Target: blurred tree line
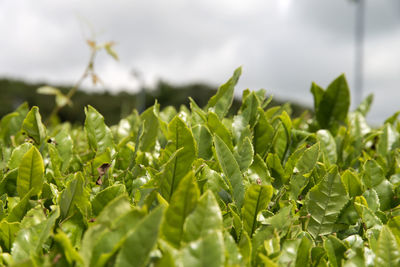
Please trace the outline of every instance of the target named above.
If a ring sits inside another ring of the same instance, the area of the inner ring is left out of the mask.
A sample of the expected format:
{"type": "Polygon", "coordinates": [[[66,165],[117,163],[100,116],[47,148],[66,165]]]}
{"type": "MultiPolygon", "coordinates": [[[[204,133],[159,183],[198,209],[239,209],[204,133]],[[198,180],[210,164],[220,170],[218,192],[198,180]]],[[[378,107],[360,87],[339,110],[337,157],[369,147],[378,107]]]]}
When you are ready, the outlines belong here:
{"type": "MultiPolygon", "coordinates": [[[[59,111],[59,118],[63,121],[67,121],[81,123],[85,121],[84,106],[91,105],[96,108],[105,118],[106,124],[111,125],[118,123],[121,118],[131,113],[133,109],[141,107],[148,107],[154,104],[156,98],[162,109],[169,105],[174,106],[178,111],[181,105],[189,106],[189,96],[193,98],[198,105],[202,107],[206,105],[210,97],[216,93],[216,87],[205,84],[197,83],[179,86],[172,85],[164,81],[159,81],[154,88],[145,88],[145,95],[134,94],[125,92],[114,93],[104,92],[88,92],[80,90],[72,97],[73,107],[66,106],[59,111]]],[[[46,84],[40,84],[28,83],[20,80],[8,79],[0,79],[0,117],[15,110],[21,104],[26,101],[30,107],[35,105],[39,107],[42,117],[47,118],[51,112],[55,105],[54,96],[47,95],[43,95],[36,93],[36,89],[46,84]]],[[[291,103],[292,116],[296,117],[309,108],[295,103],[291,103]]],[[[235,99],[232,106],[232,111],[235,112],[239,108],[241,103],[240,99],[235,99]]],[[[269,106],[281,105],[284,102],[274,99],[269,106]]],[[[70,87],[57,86],[64,94],[68,91],[70,87]]]]}

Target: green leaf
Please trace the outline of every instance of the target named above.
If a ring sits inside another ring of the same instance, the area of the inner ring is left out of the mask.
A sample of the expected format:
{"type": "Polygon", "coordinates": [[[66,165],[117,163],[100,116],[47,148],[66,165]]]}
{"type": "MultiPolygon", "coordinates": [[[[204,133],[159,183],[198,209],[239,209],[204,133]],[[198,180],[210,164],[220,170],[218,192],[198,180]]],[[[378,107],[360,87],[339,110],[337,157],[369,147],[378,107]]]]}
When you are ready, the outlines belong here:
{"type": "Polygon", "coordinates": [[[1,195],[5,193],[9,196],[16,196],[17,194],[16,186],[17,182],[18,174],[18,169],[14,169],[10,171],[2,178],[2,179],[0,182],[0,195],[1,195]]]}
{"type": "Polygon", "coordinates": [[[31,191],[35,190],[32,188],[20,201],[12,208],[8,215],[6,219],[9,222],[19,222],[23,219],[26,214],[32,207],[29,202],[29,199],[31,195],[31,191]]]}
{"type": "Polygon", "coordinates": [[[330,84],[322,96],[322,99],[320,100],[319,107],[316,114],[317,120],[321,128],[328,129],[332,127],[335,122],[343,121],[346,119],[350,104],[350,95],[349,90],[345,76],[341,75],[330,84]]]}
{"type": "Polygon", "coordinates": [[[251,239],[245,230],[241,234],[241,236],[238,245],[239,250],[243,257],[243,260],[246,265],[249,265],[251,261],[252,253],[252,246],[251,239]]]}
{"type": "Polygon", "coordinates": [[[183,238],[184,230],[184,224],[186,219],[189,215],[195,208],[199,197],[199,190],[193,174],[194,173],[190,172],[180,182],[176,191],[172,196],[170,203],[167,209],[164,217],[164,221],[162,225],[162,232],[165,239],[175,247],[178,249],[183,238]]]}
{"type": "Polygon", "coordinates": [[[395,216],[388,221],[387,225],[390,229],[394,235],[396,239],[399,246],[400,246],[400,216],[395,216]]]}
{"type": "Polygon", "coordinates": [[[373,94],[369,94],[359,105],[356,110],[356,111],[360,112],[363,116],[366,116],[369,111],[373,101],[373,94]]]}
{"type": "Polygon", "coordinates": [[[285,171],[282,166],[281,162],[278,155],[275,152],[274,154],[270,153],[271,154],[268,154],[266,162],[269,169],[270,169],[271,175],[274,179],[274,187],[278,188],[287,182],[287,178],[288,179],[285,175],[285,171]]]}
{"type": "Polygon", "coordinates": [[[253,161],[253,156],[254,152],[252,144],[251,139],[247,137],[242,141],[244,142],[240,142],[238,146],[236,147],[235,148],[234,154],[235,158],[239,165],[241,171],[243,172],[247,170],[249,168],[253,161]]]}
{"type": "Polygon", "coordinates": [[[125,186],[121,184],[115,184],[97,193],[91,202],[92,210],[94,216],[97,216],[111,200],[115,199],[116,197],[124,194],[125,192],[125,186]]]}
{"type": "Polygon", "coordinates": [[[279,258],[279,261],[280,265],[278,266],[290,266],[290,263],[295,262],[298,254],[298,249],[301,242],[301,240],[300,239],[292,240],[288,239],[290,240],[285,240],[285,241],[282,246],[281,254],[279,258]]]}
{"type": "Polygon", "coordinates": [[[58,243],[62,248],[65,256],[69,264],[71,265],[75,262],[82,264],[83,260],[77,251],[76,251],[67,235],[62,231],[58,230],[57,232],[58,233],[54,235],[54,241],[58,243]]]}
{"type": "Polygon", "coordinates": [[[198,157],[201,158],[208,160],[212,157],[212,136],[210,132],[205,125],[197,125],[192,128],[193,134],[194,137],[197,143],[198,151],[198,157]]]}
{"type": "Polygon", "coordinates": [[[333,166],[328,172],[318,185],[315,186],[307,193],[305,205],[309,214],[311,215],[307,230],[315,238],[320,235],[324,235],[332,233],[334,228],[335,223],[341,210],[348,201],[347,193],[342,183],[337,167],[333,166]]]}
{"type": "Polygon", "coordinates": [[[361,182],[357,174],[349,170],[347,170],[341,175],[342,182],[346,190],[350,197],[353,197],[358,196],[362,194],[362,187],[361,182]]]}
{"type": "Polygon", "coordinates": [[[68,217],[73,215],[74,212],[76,212],[75,207],[87,218],[89,215],[90,210],[89,193],[86,191],[84,179],[81,173],[79,172],[75,174],[74,179],[69,182],[66,187],[61,193],[58,201],[60,206],[61,215],[61,219],[64,219],[68,217]]]}
{"type": "Polygon", "coordinates": [[[224,174],[230,183],[232,187],[233,191],[233,197],[238,208],[240,209],[243,204],[245,190],[244,189],[243,178],[241,174],[240,168],[236,160],[231,152],[228,147],[222,139],[215,135],[214,137],[214,141],[217,158],[220,166],[224,174]]]}
{"type": "Polygon", "coordinates": [[[247,175],[248,179],[254,183],[261,181],[261,184],[270,185],[272,181],[272,178],[270,174],[266,164],[258,154],[256,154],[254,158],[254,160],[252,164],[247,171],[247,175]]]}
{"type": "Polygon", "coordinates": [[[289,227],[293,222],[292,209],[293,209],[292,205],[290,205],[280,209],[279,211],[272,216],[264,219],[262,222],[263,225],[269,225],[271,226],[278,231],[282,231],[284,234],[289,228],[289,227]]]}
{"type": "Polygon", "coordinates": [[[25,154],[22,158],[18,171],[17,186],[17,190],[18,194],[21,198],[30,191],[31,196],[37,195],[41,192],[44,181],[44,166],[42,157],[40,153],[36,148],[37,147],[32,146],[25,154]]]}
{"type": "Polygon", "coordinates": [[[282,163],[285,159],[286,153],[288,150],[288,145],[290,142],[290,134],[289,129],[287,129],[285,124],[284,124],[280,119],[276,128],[275,127],[276,130],[274,134],[273,142],[273,151],[278,157],[282,163]]]}
{"type": "Polygon", "coordinates": [[[396,241],[395,237],[387,226],[383,226],[379,236],[377,247],[375,254],[376,254],[375,261],[376,266],[400,266],[400,248],[396,241]]]}
{"type": "Polygon", "coordinates": [[[191,132],[182,119],[177,116],[168,124],[168,138],[169,142],[166,148],[165,148],[162,161],[167,163],[159,174],[160,184],[160,194],[168,201],[170,201],[173,194],[182,178],[191,170],[193,162],[197,154],[197,150],[192,132],[191,132]]]}
{"type": "Polygon", "coordinates": [[[150,253],[156,244],[159,230],[163,214],[163,207],[161,206],[154,210],[147,216],[137,223],[133,231],[127,237],[121,249],[116,258],[115,266],[123,267],[126,266],[147,266],[147,263],[150,253]]]}
{"type": "Polygon", "coordinates": [[[194,211],[188,216],[184,225],[184,241],[189,242],[194,241],[206,236],[211,233],[222,229],[222,215],[216,199],[211,191],[206,191],[201,197],[194,211]]]}
{"type": "Polygon", "coordinates": [[[320,143],[322,154],[324,158],[324,163],[328,164],[328,168],[331,164],[336,164],[337,160],[337,149],[335,140],[329,131],[325,130],[321,129],[323,130],[318,130],[316,134],[317,138],[317,139],[320,143]]]}
{"type": "Polygon", "coordinates": [[[247,188],[244,200],[244,204],[242,210],[242,215],[244,228],[247,232],[250,237],[251,237],[258,226],[257,217],[260,212],[266,208],[270,201],[273,193],[273,188],[269,185],[264,185],[252,184],[247,188]]]}
{"type": "Polygon", "coordinates": [[[379,137],[379,141],[377,145],[377,150],[379,154],[383,156],[387,156],[392,151],[399,145],[399,133],[395,130],[391,124],[387,123],[384,126],[382,134],[379,137]]]}
{"type": "Polygon", "coordinates": [[[358,199],[363,198],[364,197],[357,197],[356,196],[354,205],[356,209],[356,210],[363,222],[366,228],[369,229],[374,227],[379,228],[382,224],[381,220],[377,217],[373,211],[366,206],[359,203],[358,204],[358,199]]]}
{"type": "Polygon", "coordinates": [[[119,60],[118,54],[116,52],[113,47],[115,43],[113,42],[108,42],[104,44],[104,48],[106,51],[108,55],[109,55],[117,61],[119,60]]]}
{"type": "MultiPolygon", "coordinates": [[[[352,235],[343,240],[348,244],[349,248],[346,252],[346,256],[347,260],[345,261],[343,266],[347,267],[351,267],[366,266],[365,263],[364,254],[368,255],[366,254],[364,250],[364,244],[362,238],[358,235],[352,235]]],[[[372,264],[374,260],[370,261],[368,266],[372,264]]]]}
{"type": "Polygon", "coordinates": [[[22,130],[25,131],[28,136],[34,140],[36,144],[40,144],[44,142],[46,138],[46,131],[45,127],[42,122],[38,107],[34,106],[28,113],[22,124],[22,130]]]}
{"type": "Polygon", "coordinates": [[[68,133],[67,129],[63,131],[60,131],[54,138],[56,143],[56,147],[60,156],[62,160],[61,167],[61,173],[62,173],[66,172],[67,168],[68,168],[73,157],[73,142],[71,137],[68,133]]]}
{"type": "Polygon", "coordinates": [[[62,92],[58,89],[54,87],[48,86],[41,86],[43,87],[39,87],[36,91],[38,94],[49,95],[56,95],[62,92]]]}
{"type": "Polygon", "coordinates": [[[43,252],[43,247],[45,243],[50,236],[52,230],[55,224],[56,220],[59,216],[60,212],[57,207],[49,216],[46,220],[40,223],[29,228],[25,228],[20,230],[17,235],[11,249],[11,254],[16,262],[21,262],[30,258],[40,256],[43,252]]]}
{"type": "Polygon", "coordinates": [[[364,171],[363,172],[362,180],[365,185],[369,188],[375,187],[379,184],[384,180],[385,180],[385,176],[383,171],[382,169],[375,160],[370,160],[366,161],[363,167],[364,171]]]}
{"type": "Polygon", "coordinates": [[[56,102],[57,106],[61,108],[68,104],[71,105],[73,105],[72,104],[71,100],[58,89],[54,87],[48,86],[42,86],[36,90],[37,93],[45,95],[54,95],[55,97],[56,102]]]}
{"type": "Polygon", "coordinates": [[[325,90],[321,87],[315,83],[313,81],[310,90],[310,91],[313,95],[314,101],[314,109],[315,113],[317,113],[319,109],[320,103],[322,99],[325,92],[325,90]]]}
{"type": "Polygon", "coordinates": [[[378,195],[375,190],[371,188],[371,189],[365,191],[362,195],[365,199],[367,202],[369,210],[370,209],[374,212],[375,212],[379,209],[380,203],[378,195]]]}
{"type": "Polygon", "coordinates": [[[319,157],[319,153],[320,149],[319,148],[319,144],[317,143],[307,149],[306,149],[297,162],[295,167],[298,173],[303,174],[310,173],[315,166],[319,157]]]}
{"type": "Polygon", "coordinates": [[[350,112],[348,116],[348,127],[350,132],[350,136],[358,142],[361,143],[360,141],[361,141],[360,137],[364,136],[369,133],[371,132],[371,128],[369,127],[367,122],[365,118],[361,113],[357,112],[350,112]]]}
{"type": "Polygon", "coordinates": [[[31,143],[23,143],[14,149],[11,155],[10,159],[7,164],[9,169],[14,169],[18,167],[19,167],[21,161],[26,152],[28,152],[32,145],[31,143]]]}
{"type": "Polygon", "coordinates": [[[155,145],[156,140],[160,125],[159,120],[157,116],[159,105],[155,104],[154,106],[150,107],[143,112],[140,117],[142,121],[144,121],[143,129],[143,133],[140,139],[140,149],[143,151],[152,151],[155,145]]]}
{"type": "Polygon", "coordinates": [[[306,267],[310,266],[311,258],[311,249],[313,245],[313,243],[307,236],[303,236],[300,243],[297,251],[297,255],[295,265],[295,267],[306,267]]]}
{"type": "Polygon", "coordinates": [[[100,153],[105,152],[107,148],[114,148],[113,136],[111,131],[104,122],[104,118],[96,109],[89,105],[85,110],[86,117],[85,122],[85,130],[90,148],[95,151],[100,153]]]}
{"type": "Polygon", "coordinates": [[[9,222],[4,220],[0,222],[0,244],[3,251],[10,252],[11,247],[14,242],[16,234],[20,229],[20,223],[18,222],[9,222]]]}
{"type": "Polygon", "coordinates": [[[237,245],[232,237],[228,232],[224,231],[224,243],[226,255],[225,260],[227,265],[230,266],[242,266],[242,257],[237,246],[237,245]]]}
{"type": "Polygon", "coordinates": [[[254,128],[254,133],[253,144],[255,152],[264,158],[265,154],[269,151],[266,151],[272,142],[274,134],[274,129],[268,120],[266,116],[264,111],[260,107],[258,110],[259,118],[257,123],[254,128]]]}
{"type": "Polygon", "coordinates": [[[121,247],[129,234],[136,230],[136,227],[141,220],[145,217],[144,211],[131,208],[125,196],[117,198],[117,200],[110,203],[102,212],[99,217],[105,217],[101,220],[96,220],[96,223],[85,232],[82,242],[80,253],[84,261],[86,266],[104,266],[117,252],[121,247]],[[117,209],[117,212],[116,212],[111,208],[117,209]]]}
{"type": "Polygon", "coordinates": [[[182,266],[205,267],[223,267],[225,258],[224,240],[221,231],[217,231],[207,235],[199,240],[192,242],[182,249],[181,255],[182,261],[182,266]]]}
{"type": "Polygon", "coordinates": [[[234,95],[234,88],[238,81],[242,71],[241,66],[234,71],[234,72],[232,77],[224,84],[219,87],[217,93],[212,97],[210,99],[207,105],[207,109],[210,110],[210,109],[214,111],[218,116],[221,119],[226,115],[232,103],[234,95]]]}
{"type": "Polygon", "coordinates": [[[61,169],[62,160],[54,144],[48,142],[47,147],[50,158],[51,165],[49,167],[53,172],[54,176],[57,178],[61,177],[62,175],[60,171],[61,169]]]}
{"type": "Polygon", "coordinates": [[[15,111],[15,112],[8,114],[1,119],[0,124],[0,137],[4,140],[5,144],[9,145],[13,143],[11,139],[16,136],[21,129],[24,120],[29,111],[28,105],[27,102],[25,102],[19,106],[15,111]]]}
{"type": "Polygon", "coordinates": [[[213,134],[214,134],[221,138],[229,148],[233,152],[233,148],[232,137],[229,131],[225,126],[220,120],[215,113],[211,112],[209,112],[207,118],[207,126],[213,134]]]}
{"type": "Polygon", "coordinates": [[[345,257],[344,253],[346,252],[347,248],[343,242],[337,238],[333,236],[329,236],[324,242],[324,247],[327,253],[328,258],[330,266],[337,267],[343,266],[342,265],[342,261],[345,257]]]}
{"type": "Polygon", "coordinates": [[[380,184],[373,188],[376,190],[376,191],[379,197],[380,206],[380,210],[384,211],[388,210],[394,206],[394,200],[393,202],[394,197],[394,193],[393,189],[394,189],[393,185],[387,180],[385,178],[380,184]]]}

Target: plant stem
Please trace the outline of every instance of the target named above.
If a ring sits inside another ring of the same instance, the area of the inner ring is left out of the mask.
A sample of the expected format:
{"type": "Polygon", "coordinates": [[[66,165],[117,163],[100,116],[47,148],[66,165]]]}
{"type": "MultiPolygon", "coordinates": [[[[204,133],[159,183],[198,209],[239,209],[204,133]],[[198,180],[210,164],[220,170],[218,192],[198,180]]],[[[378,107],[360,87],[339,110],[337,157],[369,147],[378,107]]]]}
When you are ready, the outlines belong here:
{"type": "MultiPolygon", "coordinates": [[[[81,76],[74,85],[68,92],[66,96],[67,100],[67,104],[72,97],[77,91],[80,87],[82,83],[93,70],[94,60],[96,55],[97,49],[92,47],[90,56],[89,61],[82,75],[81,76]]],[[[58,113],[63,107],[56,104],[56,105],[53,109],[48,118],[46,119],[45,124],[47,126],[52,118],[58,114],[58,113]]]]}

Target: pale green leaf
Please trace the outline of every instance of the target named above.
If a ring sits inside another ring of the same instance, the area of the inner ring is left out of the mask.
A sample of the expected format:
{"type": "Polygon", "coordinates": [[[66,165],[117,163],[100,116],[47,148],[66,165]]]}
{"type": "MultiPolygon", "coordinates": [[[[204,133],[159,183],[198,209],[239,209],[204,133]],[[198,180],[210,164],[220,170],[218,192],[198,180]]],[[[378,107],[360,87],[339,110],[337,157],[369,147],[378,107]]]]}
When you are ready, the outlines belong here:
{"type": "Polygon", "coordinates": [[[350,197],[353,197],[358,196],[362,194],[362,187],[361,182],[357,174],[349,170],[346,170],[342,175],[341,177],[343,185],[345,186],[346,190],[350,197]]]}
{"type": "Polygon", "coordinates": [[[211,233],[196,241],[191,242],[187,246],[183,248],[181,253],[182,263],[183,266],[204,267],[224,267],[225,256],[224,241],[221,231],[217,231],[211,233]]]}
{"type": "Polygon", "coordinates": [[[214,231],[222,230],[222,215],[216,199],[211,191],[206,191],[201,197],[195,209],[187,218],[184,227],[184,238],[186,242],[191,242],[206,236],[214,231]]]}
{"type": "Polygon", "coordinates": [[[100,213],[109,202],[119,196],[123,195],[125,192],[125,186],[121,184],[116,184],[111,186],[110,186],[96,194],[91,203],[93,215],[96,216],[100,213]]]}
{"type": "Polygon", "coordinates": [[[165,239],[175,247],[179,249],[184,233],[184,224],[186,219],[189,215],[195,208],[199,197],[199,190],[193,174],[194,173],[190,172],[182,179],[177,188],[171,199],[170,204],[167,209],[162,226],[162,232],[165,239]]]}
{"type": "Polygon", "coordinates": [[[147,266],[147,262],[151,251],[156,244],[159,230],[163,214],[163,207],[161,206],[154,210],[147,216],[137,223],[133,231],[127,237],[116,259],[115,266],[122,267],[127,266],[147,266]]]}
{"type": "Polygon", "coordinates": [[[254,232],[258,226],[257,217],[260,212],[266,208],[270,201],[273,193],[273,188],[269,185],[264,185],[252,184],[247,188],[244,200],[242,211],[243,224],[244,228],[251,237],[254,232]]]}
{"type": "Polygon", "coordinates": [[[14,149],[8,162],[8,168],[10,169],[14,169],[18,167],[19,167],[21,160],[24,155],[32,146],[32,144],[30,143],[23,143],[14,149]]]}
{"type": "Polygon", "coordinates": [[[112,133],[110,129],[106,125],[104,122],[104,118],[96,109],[89,105],[85,110],[86,117],[85,122],[85,130],[90,148],[95,151],[100,153],[106,151],[107,148],[113,149],[114,145],[112,133]]]}
{"type": "Polygon", "coordinates": [[[376,266],[387,266],[394,267],[400,265],[400,248],[396,241],[395,237],[388,226],[383,226],[378,239],[376,254],[375,261],[376,266]]]}
{"type": "Polygon", "coordinates": [[[10,252],[13,242],[14,244],[15,237],[17,233],[20,229],[20,223],[18,222],[9,222],[4,220],[0,222],[0,244],[3,251],[4,252],[10,252]]]}
{"type": "Polygon", "coordinates": [[[197,143],[198,151],[198,157],[201,158],[208,160],[212,157],[212,136],[210,132],[205,125],[199,125],[201,124],[197,125],[192,128],[193,134],[194,137],[197,143]]]}
{"type": "Polygon", "coordinates": [[[336,149],[337,149],[335,140],[329,131],[327,130],[322,129],[322,130],[317,131],[316,135],[317,139],[320,143],[321,150],[324,157],[324,163],[325,161],[329,167],[332,164],[336,164],[337,160],[337,153],[336,149]]]}
{"type": "Polygon", "coordinates": [[[89,194],[85,187],[85,182],[82,174],[79,172],[75,174],[74,179],[69,182],[66,187],[61,193],[58,200],[60,207],[61,215],[61,219],[64,219],[70,216],[75,212],[76,207],[85,217],[89,217],[90,209],[89,194]]]}
{"type": "Polygon", "coordinates": [[[17,186],[17,190],[18,194],[21,198],[30,191],[31,196],[37,195],[41,192],[44,181],[44,166],[42,157],[40,153],[36,147],[32,146],[25,154],[22,158],[18,171],[17,186]]]}
{"type": "Polygon", "coordinates": [[[154,148],[157,137],[158,132],[160,126],[159,119],[157,116],[159,105],[155,104],[154,106],[150,107],[143,112],[140,116],[140,120],[144,121],[143,128],[143,133],[140,138],[140,149],[143,151],[152,151],[154,148]]]}
{"type": "Polygon", "coordinates": [[[56,221],[60,214],[58,207],[48,217],[46,220],[40,223],[29,228],[21,229],[18,233],[12,246],[11,250],[11,254],[16,262],[20,262],[28,259],[32,256],[38,256],[42,255],[44,245],[48,238],[49,238],[56,221]]]}
{"type": "Polygon", "coordinates": [[[28,136],[34,140],[36,144],[40,145],[41,144],[45,141],[46,137],[46,129],[41,120],[41,118],[38,107],[34,106],[28,113],[25,118],[22,125],[22,129],[28,136]]]}
{"type": "Polygon", "coordinates": [[[233,197],[237,206],[240,210],[243,204],[245,190],[244,189],[243,178],[241,174],[240,168],[236,160],[226,144],[225,144],[223,140],[216,135],[214,137],[214,141],[217,158],[220,166],[224,174],[230,183],[232,187],[233,193],[233,197]]]}

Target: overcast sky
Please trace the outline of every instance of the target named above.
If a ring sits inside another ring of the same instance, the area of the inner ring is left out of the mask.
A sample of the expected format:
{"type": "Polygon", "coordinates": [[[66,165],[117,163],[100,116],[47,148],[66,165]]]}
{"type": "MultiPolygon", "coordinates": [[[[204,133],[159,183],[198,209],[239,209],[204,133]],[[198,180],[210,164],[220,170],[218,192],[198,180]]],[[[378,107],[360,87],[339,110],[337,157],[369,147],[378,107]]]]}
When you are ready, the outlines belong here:
{"type": "MultiPolygon", "coordinates": [[[[278,98],[293,100],[301,103],[312,104],[312,97],[309,91],[312,80],[325,87],[338,75],[345,73],[352,88],[354,84],[354,50],[355,4],[348,0],[197,0],[144,0],[84,0],[55,1],[51,0],[0,0],[0,32],[1,36],[0,65],[0,76],[21,78],[36,81],[71,83],[80,76],[90,54],[85,40],[95,37],[99,42],[116,41],[115,49],[119,55],[121,61],[116,61],[101,53],[96,62],[96,68],[105,86],[97,89],[123,90],[134,92],[139,85],[131,75],[133,69],[142,73],[146,84],[150,85],[161,79],[177,84],[202,81],[218,85],[227,80],[237,66],[243,66],[243,73],[236,93],[248,88],[256,90],[264,88],[278,98]]],[[[381,122],[400,108],[400,0],[367,0],[365,49],[364,96],[374,92],[375,100],[368,120],[373,123],[381,122]]]]}

